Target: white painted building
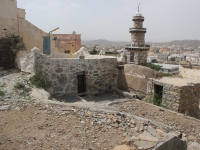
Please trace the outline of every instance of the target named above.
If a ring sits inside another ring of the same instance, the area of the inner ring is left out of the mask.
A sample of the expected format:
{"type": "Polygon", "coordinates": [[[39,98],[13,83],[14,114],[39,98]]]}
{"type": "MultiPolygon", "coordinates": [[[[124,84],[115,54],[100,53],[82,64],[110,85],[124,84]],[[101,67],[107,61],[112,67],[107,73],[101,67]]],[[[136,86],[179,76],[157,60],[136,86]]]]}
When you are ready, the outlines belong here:
{"type": "Polygon", "coordinates": [[[157,58],[154,56],[148,56],[147,59],[147,63],[151,63],[152,61],[153,60],[157,58]]]}
{"type": "Polygon", "coordinates": [[[169,53],[157,53],[157,59],[167,61],[168,59],[169,53]]]}
{"type": "Polygon", "coordinates": [[[162,66],[160,70],[160,72],[164,73],[175,74],[173,75],[178,74],[179,74],[179,65],[164,64],[155,63],[153,64],[157,65],[162,66]]]}

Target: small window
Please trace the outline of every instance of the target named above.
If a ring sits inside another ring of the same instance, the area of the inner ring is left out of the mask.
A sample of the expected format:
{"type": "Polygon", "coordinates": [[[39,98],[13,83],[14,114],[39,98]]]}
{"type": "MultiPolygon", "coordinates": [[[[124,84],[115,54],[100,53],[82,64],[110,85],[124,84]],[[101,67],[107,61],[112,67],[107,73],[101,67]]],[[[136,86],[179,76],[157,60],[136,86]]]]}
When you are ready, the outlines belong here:
{"type": "Polygon", "coordinates": [[[65,50],[64,53],[69,54],[70,52],[70,50],[65,50]]]}

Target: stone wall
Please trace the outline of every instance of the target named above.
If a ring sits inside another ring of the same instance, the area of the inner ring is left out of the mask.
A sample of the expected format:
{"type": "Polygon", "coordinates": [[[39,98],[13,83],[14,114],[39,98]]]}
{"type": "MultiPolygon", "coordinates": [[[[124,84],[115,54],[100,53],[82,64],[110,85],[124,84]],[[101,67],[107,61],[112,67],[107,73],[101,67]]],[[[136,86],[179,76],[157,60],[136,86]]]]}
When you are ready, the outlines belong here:
{"type": "MultiPolygon", "coordinates": [[[[147,55],[148,57],[147,51],[140,51],[135,49],[132,53],[134,53],[134,61],[133,59],[134,64],[139,65],[144,65],[145,66],[147,62],[147,55]]],[[[131,53],[129,52],[128,52],[127,57],[128,63],[130,63],[130,59],[131,55],[130,57],[131,53]]]]}
{"type": "Polygon", "coordinates": [[[199,108],[200,92],[199,94],[200,87],[200,83],[195,84],[191,85],[179,86],[171,84],[167,84],[162,82],[156,81],[150,78],[147,84],[147,94],[146,101],[148,101],[151,99],[153,99],[155,91],[154,90],[154,86],[157,85],[163,86],[162,101],[161,106],[168,109],[181,113],[197,118],[199,118],[199,108]]]}
{"type": "Polygon", "coordinates": [[[24,47],[23,39],[18,36],[8,36],[10,37],[2,38],[0,40],[0,67],[4,68],[5,69],[13,67],[17,64],[15,62],[16,56],[19,51],[26,50],[25,45],[24,47]]]}
{"type": "Polygon", "coordinates": [[[180,95],[179,106],[178,112],[187,114],[188,115],[192,116],[196,118],[200,118],[199,113],[200,109],[199,111],[200,94],[200,83],[198,84],[194,84],[187,86],[185,86],[181,87],[180,95]]]}
{"type": "Polygon", "coordinates": [[[168,84],[162,83],[163,82],[154,81],[153,79],[149,79],[147,86],[147,94],[153,96],[150,98],[153,98],[154,90],[154,85],[158,85],[163,86],[162,102],[162,106],[165,108],[176,111],[178,111],[179,106],[179,102],[180,98],[181,87],[176,86],[168,84]]]}
{"type": "Polygon", "coordinates": [[[47,77],[53,82],[53,92],[56,94],[77,94],[78,84],[77,75],[80,74],[84,73],[86,78],[86,93],[88,94],[92,94],[101,93],[107,91],[108,91],[112,88],[117,86],[118,69],[117,68],[117,59],[112,57],[113,58],[101,57],[96,57],[88,59],[80,59],[74,58],[70,59],[64,58],[52,58],[40,53],[36,50],[33,49],[32,51],[26,58],[22,59],[22,65],[26,66],[22,68],[25,72],[29,67],[31,67],[33,71],[35,65],[42,70],[47,73],[47,77]],[[35,60],[37,64],[33,63],[34,61],[35,60]]]}

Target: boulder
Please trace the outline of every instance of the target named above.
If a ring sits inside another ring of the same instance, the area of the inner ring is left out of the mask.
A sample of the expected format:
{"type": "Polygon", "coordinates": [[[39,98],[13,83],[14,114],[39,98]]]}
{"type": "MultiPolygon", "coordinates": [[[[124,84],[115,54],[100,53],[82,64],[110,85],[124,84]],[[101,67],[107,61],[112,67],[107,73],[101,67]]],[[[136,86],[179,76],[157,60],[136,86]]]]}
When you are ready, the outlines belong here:
{"type": "Polygon", "coordinates": [[[111,150],[130,150],[130,148],[126,145],[120,145],[118,146],[117,146],[113,149],[111,150]]]}
{"type": "Polygon", "coordinates": [[[25,58],[21,58],[20,60],[20,64],[19,68],[21,68],[21,71],[28,72],[28,73],[32,73],[34,74],[36,70],[35,71],[36,67],[35,69],[36,65],[35,67],[36,63],[36,57],[38,53],[39,55],[40,51],[38,48],[34,47],[31,51],[31,53],[27,55],[26,56],[25,58]]]}
{"type": "Polygon", "coordinates": [[[200,144],[196,142],[192,143],[189,147],[189,150],[200,150],[200,144]]]}
{"type": "Polygon", "coordinates": [[[33,88],[31,92],[30,96],[38,100],[50,100],[51,98],[50,94],[46,91],[44,89],[34,88],[33,88]]]}

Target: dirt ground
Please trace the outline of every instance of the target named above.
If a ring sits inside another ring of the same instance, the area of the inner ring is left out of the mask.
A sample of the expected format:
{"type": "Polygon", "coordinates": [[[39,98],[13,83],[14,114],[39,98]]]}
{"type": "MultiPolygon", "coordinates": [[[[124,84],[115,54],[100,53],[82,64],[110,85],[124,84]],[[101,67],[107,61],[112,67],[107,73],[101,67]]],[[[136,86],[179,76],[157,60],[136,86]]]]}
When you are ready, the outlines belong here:
{"type": "Polygon", "coordinates": [[[24,102],[18,102],[17,104],[18,106],[8,111],[4,111],[0,112],[0,149],[5,150],[66,150],[90,148],[93,150],[98,149],[110,149],[120,144],[124,137],[123,135],[125,132],[116,128],[107,128],[105,125],[104,127],[100,125],[91,123],[89,117],[81,117],[72,111],[73,108],[68,108],[62,110],[62,107],[53,105],[43,106],[39,104],[28,104],[24,102]]]}

